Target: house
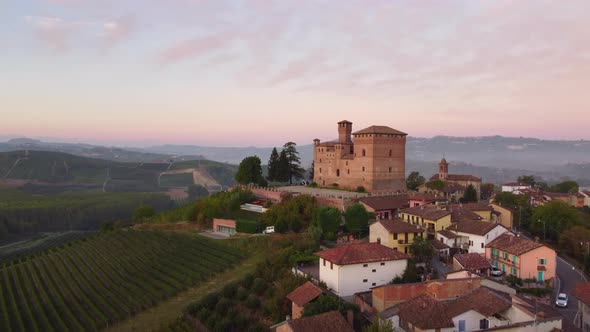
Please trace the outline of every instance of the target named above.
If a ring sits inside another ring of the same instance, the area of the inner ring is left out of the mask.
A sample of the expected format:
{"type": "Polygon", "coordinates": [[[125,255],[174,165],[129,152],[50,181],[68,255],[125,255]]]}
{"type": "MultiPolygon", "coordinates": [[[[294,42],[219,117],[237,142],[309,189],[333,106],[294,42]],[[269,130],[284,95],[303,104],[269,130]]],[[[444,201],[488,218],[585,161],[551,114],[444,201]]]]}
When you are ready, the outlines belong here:
{"type": "Polygon", "coordinates": [[[455,204],[451,205],[451,209],[461,210],[464,211],[468,211],[478,216],[479,216],[479,220],[490,221],[492,220],[493,207],[488,204],[481,203],[469,203],[455,204]]]}
{"type": "Polygon", "coordinates": [[[435,251],[440,260],[444,262],[448,262],[449,261],[449,257],[451,257],[451,250],[450,252],[451,247],[437,239],[431,239],[430,243],[432,247],[435,251]]]}
{"type": "Polygon", "coordinates": [[[280,332],[322,332],[331,331],[354,332],[352,325],[352,322],[348,322],[337,310],[328,312],[312,316],[295,319],[288,319],[285,321],[271,327],[271,331],[280,332]]]}
{"type": "Polygon", "coordinates": [[[441,194],[450,201],[458,201],[463,194],[466,188],[471,184],[477,192],[477,197],[481,197],[481,179],[472,175],[454,174],[449,174],[449,165],[444,157],[439,164],[439,172],[431,177],[429,181],[439,180],[443,181],[445,185],[442,190],[430,189],[427,183],[418,188],[418,192],[436,193],[441,194]]]}
{"type": "Polygon", "coordinates": [[[375,242],[380,243],[385,246],[404,253],[409,253],[409,248],[412,244],[415,238],[419,236],[423,237],[424,230],[419,226],[408,223],[396,218],[397,219],[385,220],[379,220],[370,224],[369,229],[369,242],[375,242]]]}
{"type": "Polygon", "coordinates": [[[294,290],[286,296],[292,303],[292,319],[296,319],[301,317],[303,312],[304,306],[317,298],[324,293],[322,290],[311,282],[307,281],[306,283],[299,287],[294,290]]]}
{"type": "Polygon", "coordinates": [[[366,291],[373,287],[389,283],[393,279],[398,276],[401,277],[407,265],[408,255],[385,246],[379,243],[365,243],[351,244],[321,251],[314,254],[320,258],[320,264],[319,277],[331,290],[341,297],[351,296],[355,293],[366,291]]]}
{"type": "Polygon", "coordinates": [[[236,232],[236,221],[234,220],[222,219],[214,218],[213,221],[213,231],[216,232],[225,234],[231,236],[235,234],[236,232]]]}
{"type": "Polygon", "coordinates": [[[493,203],[489,205],[493,208],[491,221],[497,223],[501,224],[508,229],[512,231],[513,227],[514,212],[510,209],[497,204],[493,203]]]}
{"type": "Polygon", "coordinates": [[[447,199],[442,196],[439,196],[435,194],[424,193],[414,192],[410,192],[409,195],[409,207],[412,207],[424,205],[446,205],[447,199]]]}
{"type": "Polygon", "coordinates": [[[490,268],[490,263],[481,254],[475,253],[468,253],[464,254],[458,254],[453,257],[453,271],[465,270],[474,273],[483,274],[487,274],[490,268]]]}
{"type": "Polygon", "coordinates": [[[474,253],[485,254],[485,246],[500,235],[510,231],[502,225],[483,221],[470,221],[466,220],[461,222],[455,223],[446,229],[461,236],[468,237],[468,241],[469,245],[467,249],[468,253],[474,253]]]}
{"type": "Polygon", "coordinates": [[[440,209],[435,206],[427,205],[407,208],[400,211],[400,215],[402,220],[409,223],[420,226],[426,230],[427,236],[429,238],[436,238],[436,233],[441,230],[445,229],[451,225],[451,212],[446,210],[440,209]]]}
{"type": "Polygon", "coordinates": [[[376,213],[375,214],[378,219],[390,219],[397,218],[399,210],[409,207],[408,195],[399,195],[397,196],[375,196],[363,198],[358,201],[366,208],[368,212],[376,213]]]}
{"type": "Polygon", "coordinates": [[[469,237],[464,235],[460,235],[455,232],[445,229],[447,230],[442,230],[437,233],[438,240],[444,244],[450,247],[450,252],[448,253],[452,256],[457,253],[463,253],[468,251],[469,245],[469,237]]]}
{"type": "Polygon", "coordinates": [[[508,192],[513,193],[518,195],[522,194],[522,190],[531,189],[531,185],[529,184],[518,182],[509,182],[511,183],[506,183],[502,185],[502,192],[508,192]]]}
{"type": "Polygon", "coordinates": [[[556,254],[554,250],[540,243],[519,237],[507,232],[501,235],[486,245],[486,259],[494,266],[500,269],[504,272],[518,277],[524,279],[535,279],[540,282],[553,279],[556,274],[556,254]]]}
{"type": "Polygon", "coordinates": [[[584,196],[584,206],[589,206],[590,208],[590,190],[581,190],[579,193],[584,196]]]}
{"type": "Polygon", "coordinates": [[[576,326],[580,328],[585,332],[590,332],[590,282],[585,282],[583,283],[578,283],[573,291],[573,295],[577,298],[578,302],[578,311],[576,316],[577,318],[575,322],[576,326]]]}

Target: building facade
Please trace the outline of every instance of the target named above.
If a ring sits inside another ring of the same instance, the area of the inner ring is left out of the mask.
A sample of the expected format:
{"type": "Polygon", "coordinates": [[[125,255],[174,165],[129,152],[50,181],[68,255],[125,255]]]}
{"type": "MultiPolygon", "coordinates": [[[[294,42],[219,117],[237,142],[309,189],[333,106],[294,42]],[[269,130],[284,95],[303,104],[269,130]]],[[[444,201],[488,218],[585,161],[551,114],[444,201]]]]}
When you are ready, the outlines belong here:
{"type": "Polygon", "coordinates": [[[396,218],[391,220],[381,220],[371,223],[369,227],[370,232],[369,235],[369,242],[375,242],[400,252],[409,253],[409,248],[413,243],[415,238],[419,237],[423,237],[424,230],[419,226],[408,223],[396,218]]]}
{"type": "Polygon", "coordinates": [[[314,139],[314,182],[323,187],[335,187],[355,190],[362,186],[367,192],[406,192],[405,177],[405,160],[406,138],[407,134],[392,128],[384,126],[372,126],[356,132],[352,133],[352,123],[346,120],[338,122],[338,141],[322,142],[318,139],[314,139]]]}

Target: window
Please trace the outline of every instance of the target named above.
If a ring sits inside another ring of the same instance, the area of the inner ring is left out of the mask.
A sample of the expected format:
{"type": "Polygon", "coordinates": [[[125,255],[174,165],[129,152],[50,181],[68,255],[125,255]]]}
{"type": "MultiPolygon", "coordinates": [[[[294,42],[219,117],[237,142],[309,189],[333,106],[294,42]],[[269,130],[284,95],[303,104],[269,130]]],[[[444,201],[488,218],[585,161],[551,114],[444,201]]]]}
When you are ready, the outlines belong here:
{"type": "Polygon", "coordinates": [[[364,283],[368,282],[368,279],[363,279],[363,283],[364,283]]]}
{"type": "Polygon", "coordinates": [[[327,260],[323,259],[323,266],[326,266],[326,261],[327,260]]]}
{"type": "Polygon", "coordinates": [[[393,156],[392,155],[392,150],[389,150],[389,157],[393,156]]]}
{"type": "Polygon", "coordinates": [[[473,246],[473,241],[470,240],[469,242],[469,246],[473,246]]]}
{"type": "Polygon", "coordinates": [[[376,286],[376,283],[372,283],[372,286],[376,286]]]}
{"type": "Polygon", "coordinates": [[[365,157],[366,155],[366,150],[364,149],[362,149],[362,156],[365,157]]]}
{"type": "Polygon", "coordinates": [[[393,239],[396,240],[398,239],[398,233],[394,233],[393,235],[393,239]]]}
{"type": "Polygon", "coordinates": [[[513,263],[515,266],[517,262],[517,258],[514,254],[513,256],[513,263]]]}
{"type": "Polygon", "coordinates": [[[484,248],[484,243],[481,243],[481,248],[484,248]]]}
{"type": "Polygon", "coordinates": [[[322,168],[319,168],[319,173],[322,173],[322,168]]]}
{"type": "Polygon", "coordinates": [[[375,273],[376,271],[376,269],[372,269],[372,272],[375,273]]]}
{"type": "Polygon", "coordinates": [[[339,177],[340,175],[340,171],[338,168],[336,171],[336,176],[339,177]]]}
{"type": "Polygon", "coordinates": [[[362,169],[363,173],[365,171],[365,167],[363,165],[362,169]]]}
{"type": "Polygon", "coordinates": [[[546,259],[539,259],[539,265],[546,265],[547,261],[546,259]]]}
{"type": "Polygon", "coordinates": [[[381,243],[381,239],[379,238],[377,238],[377,243],[381,243]]]}
{"type": "Polygon", "coordinates": [[[333,262],[330,262],[330,268],[332,271],[333,267],[333,262]]]}
{"type": "Polygon", "coordinates": [[[393,172],[392,171],[392,167],[389,167],[389,173],[393,172]]]}
{"type": "Polygon", "coordinates": [[[347,172],[347,174],[350,174],[350,169],[348,169],[347,172]]]}
{"type": "Polygon", "coordinates": [[[383,266],[386,264],[383,262],[381,262],[380,265],[383,266]]]}
{"type": "Polygon", "coordinates": [[[466,321],[464,320],[459,320],[458,325],[459,325],[458,328],[459,332],[465,332],[466,330],[466,321]]]}
{"type": "Polygon", "coordinates": [[[368,264],[363,264],[363,267],[368,267],[368,264]]]}
{"type": "Polygon", "coordinates": [[[480,322],[480,329],[488,329],[489,327],[489,320],[485,319],[481,319],[480,322]]]}

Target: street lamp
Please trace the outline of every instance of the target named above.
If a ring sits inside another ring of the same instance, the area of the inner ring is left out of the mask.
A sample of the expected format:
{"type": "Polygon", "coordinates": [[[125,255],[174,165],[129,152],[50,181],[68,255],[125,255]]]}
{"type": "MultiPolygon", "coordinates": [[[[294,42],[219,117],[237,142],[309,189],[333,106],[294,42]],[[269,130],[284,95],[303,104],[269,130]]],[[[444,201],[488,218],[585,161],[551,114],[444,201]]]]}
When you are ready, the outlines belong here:
{"type": "Polygon", "coordinates": [[[546,238],[546,222],[540,219],[539,218],[538,222],[542,222],[543,224],[543,239],[545,242],[546,238]]]}

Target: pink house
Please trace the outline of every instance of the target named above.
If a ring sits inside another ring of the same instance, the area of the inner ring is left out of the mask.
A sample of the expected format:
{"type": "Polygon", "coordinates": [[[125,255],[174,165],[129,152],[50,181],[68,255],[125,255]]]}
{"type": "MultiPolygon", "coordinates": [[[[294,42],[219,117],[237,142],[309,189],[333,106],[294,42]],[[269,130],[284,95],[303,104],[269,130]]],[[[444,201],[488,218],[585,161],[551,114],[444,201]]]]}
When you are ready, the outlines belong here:
{"type": "Polygon", "coordinates": [[[504,233],[489,243],[486,247],[486,259],[494,266],[500,269],[508,275],[514,275],[522,279],[535,279],[539,281],[553,280],[556,274],[556,254],[554,250],[540,243],[518,237],[510,233],[504,233]]]}

